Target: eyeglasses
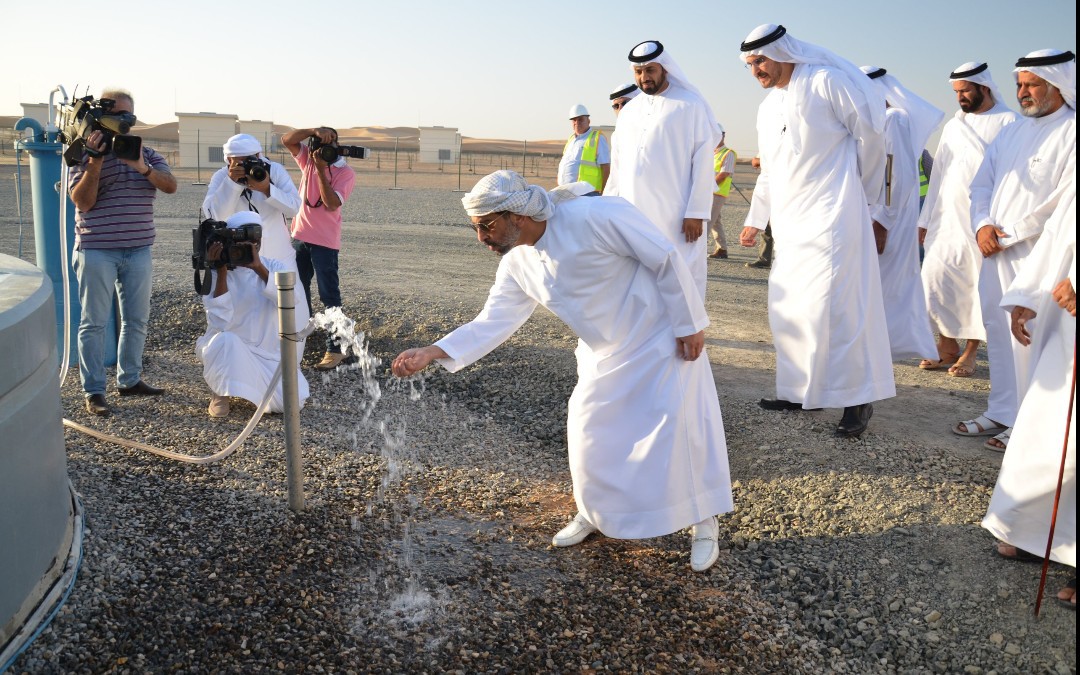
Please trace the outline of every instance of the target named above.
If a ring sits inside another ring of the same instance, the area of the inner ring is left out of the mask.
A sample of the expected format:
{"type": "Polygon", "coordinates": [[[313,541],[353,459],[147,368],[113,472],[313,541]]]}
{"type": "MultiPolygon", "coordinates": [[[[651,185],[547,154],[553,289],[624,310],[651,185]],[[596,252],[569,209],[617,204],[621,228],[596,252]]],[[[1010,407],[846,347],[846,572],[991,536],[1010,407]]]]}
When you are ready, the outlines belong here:
{"type": "Polygon", "coordinates": [[[615,110],[619,110],[623,107],[625,106],[628,101],[623,101],[621,102],[617,102],[613,103],[611,107],[615,110]]]}
{"type": "Polygon", "coordinates": [[[762,56],[758,56],[757,58],[749,62],[745,63],[745,68],[748,70],[759,69],[768,61],[767,57],[762,56]]]}
{"type": "Polygon", "coordinates": [[[492,219],[484,223],[474,223],[470,221],[470,225],[474,231],[486,234],[490,234],[497,222],[506,215],[506,211],[498,214],[492,219]]]}

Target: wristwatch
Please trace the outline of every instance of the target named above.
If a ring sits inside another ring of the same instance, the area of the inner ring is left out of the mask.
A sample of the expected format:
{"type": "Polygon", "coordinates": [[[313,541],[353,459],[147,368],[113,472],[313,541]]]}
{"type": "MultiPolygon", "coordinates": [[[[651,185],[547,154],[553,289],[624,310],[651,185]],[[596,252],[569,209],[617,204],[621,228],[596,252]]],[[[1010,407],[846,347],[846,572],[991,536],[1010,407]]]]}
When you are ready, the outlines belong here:
{"type": "Polygon", "coordinates": [[[153,170],[153,166],[148,164],[147,167],[147,171],[145,172],[140,172],[140,174],[144,177],[148,177],[151,173],[153,170]]]}

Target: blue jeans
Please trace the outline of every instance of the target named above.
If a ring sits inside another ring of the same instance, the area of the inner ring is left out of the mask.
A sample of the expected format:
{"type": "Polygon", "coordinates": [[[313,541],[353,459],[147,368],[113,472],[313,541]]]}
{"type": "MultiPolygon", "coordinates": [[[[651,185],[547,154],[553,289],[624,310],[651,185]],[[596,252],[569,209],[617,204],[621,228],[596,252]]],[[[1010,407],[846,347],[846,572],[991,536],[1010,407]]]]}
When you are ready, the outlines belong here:
{"type": "MultiPolygon", "coordinates": [[[[311,282],[314,275],[317,281],[319,297],[325,308],[338,307],[342,305],[339,287],[338,262],[338,250],[312,244],[294,239],[293,244],[296,255],[296,262],[300,279],[304,289],[310,314],[314,315],[311,299],[311,282]]],[[[341,348],[329,338],[327,338],[327,352],[339,353],[341,348]]]]}
{"type": "Polygon", "coordinates": [[[129,248],[78,250],[73,260],[73,266],[78,282],[81,307],[81,317],[78,332],[78,354],[80,377],[84,392],[88,395],[105,393],[104,339],[105,327],[112,313],[114,293],[119,299],[120,323],[117,372],[117,385],[122,388],[133,387],[141,379],[142,359],[150,310],[152,278],[151,246],[129,248]]]}

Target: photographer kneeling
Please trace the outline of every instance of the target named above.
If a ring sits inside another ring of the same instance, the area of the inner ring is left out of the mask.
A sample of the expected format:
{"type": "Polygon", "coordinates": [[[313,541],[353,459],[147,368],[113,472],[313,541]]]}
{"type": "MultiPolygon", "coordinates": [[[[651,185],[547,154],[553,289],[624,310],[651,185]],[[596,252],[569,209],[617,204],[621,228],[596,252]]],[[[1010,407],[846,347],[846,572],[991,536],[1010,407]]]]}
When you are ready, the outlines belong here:
{"type": "MultiPolygon", "coordinates": [[[[259,404],[280,362],[279,331],[277,312],[277,291],[270,277],[276,271],[292,271],[291,267],[276,259],[260,257],[260,233],[254,232],[227,249],[221,238],[214,238],[207,246],[206,259],[218,263],[212,273],[212,292],[202,298],[207,315],[207,332],[196,341],[196,353],[203,365],[203,375],[213,394],[208,410],[211,417],[226,417],[230,410],[229,397],[234,396],[259,404]],[[230,270],[229,259],[240,261],[230,270]]],[[[252,211],[242,211],[229,217],[226,222],[229,229],[260,226],[260,215],[252,211]]],[[[284,411],[282,388],[280,381],[268,407],[271,412],[284,411]]],[[[298,367],[298,389],[301,408],[309,395],[308,383],[298,367]]],[[[303,307],[302,291],[297,287],[294,291],[297,310],[303,307]]],[[[297,342],[298,362],[304,346],[297,342]]]]}

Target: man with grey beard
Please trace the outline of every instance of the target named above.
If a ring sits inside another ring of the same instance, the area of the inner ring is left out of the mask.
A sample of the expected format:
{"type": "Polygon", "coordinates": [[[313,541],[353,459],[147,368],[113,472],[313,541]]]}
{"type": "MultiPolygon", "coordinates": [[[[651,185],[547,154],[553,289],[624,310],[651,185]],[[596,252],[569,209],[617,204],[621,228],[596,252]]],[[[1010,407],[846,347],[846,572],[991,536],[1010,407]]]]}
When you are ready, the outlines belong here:
{"type": "MultiPolygon", "coordinates": [[[[1057,50],[1038,50],[1018,60],[1014,72],[1018,99],[1024,119],[1005,127],[991,143],[971,186],[971,224],[984,259],[980,270],[979,291],[986,334],[992,398],[1001,401],[1001,411],[989,418],[1008,428],[985,443],[989,449],[1004,452],[1020,403],[1018,383],[1026,383],[1030,377],[1030,351],[1013,347],[1008,313],[999,308],[1004,292],[1013,281],[1022,262],[1032,250],[1064,187],[1075,181],[1075,55],[1057,50]]],[[[961,423],[953,430],[961,435],[965,424],[961,423]]]]}

